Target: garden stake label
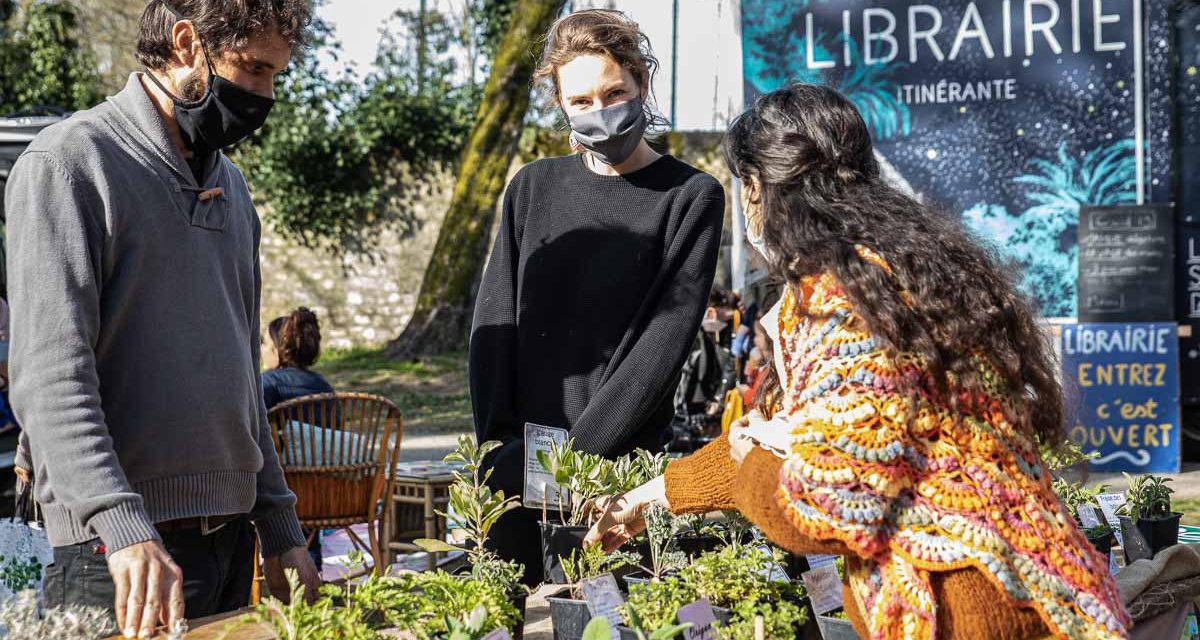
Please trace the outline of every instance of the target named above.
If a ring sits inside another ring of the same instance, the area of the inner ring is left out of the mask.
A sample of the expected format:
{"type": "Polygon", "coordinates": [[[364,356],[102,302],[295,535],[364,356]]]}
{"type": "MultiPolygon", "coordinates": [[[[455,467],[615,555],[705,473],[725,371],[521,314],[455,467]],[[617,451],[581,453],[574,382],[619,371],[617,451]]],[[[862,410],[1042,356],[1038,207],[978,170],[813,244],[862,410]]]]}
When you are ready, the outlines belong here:
{"type": "Polygon", "coordinates": [[[568,433],[565,429],[525,423],[525,483],[523,495],[523,506],[536,509],[556,509],[566,499],[553,476],[542,467],[537,456],[538,451],[549,453],[553,445],[562,445],[568,440],[568,433]]]}
{"type": "Polygon", "coordinates": [[[624,602],[624,598],[619,588],[615,578],[610,572],[591,579],[581,580],[580,586],[590,614],[594,617],[602,617],[609,620],[612,640],[619,640],[620,634],[618,628],[623,622],[620,612],[624,602]]]}
{"type": "Polygon", "coordinates": [[[716,619],[710,603],[706,598],[680,608],[677,612],[677,617],[680,624],[692,623],[691,627],[683,631],[683,640],[718,640],[719,636],[714,626],[716,619]]]}
{"type": "Polygon", "coordinates": [[[824,564],[802,574],[801,578],[809,594],[813,610],[819,615],[843,607],[841,583],[836,564],[824,564]]]}
{"type": "Polygon", "coordinates": [[[1090,505],[1079,505],[1077,511],[1080,522],[1085,530],[1094,528],[1100,526],[1101,522],[1097,516],[1095,508],[1090,505]]]}
{"type": "Polygon", "coordinates": [[[1122,533],[1119,516],[1117,516],[1116,511],[1119,507],[1125,503],[1125,494],[1117,493],[1111,494],[1101,494],[1096,496],[1096,500],[1099,505],[1105,520],[1114,531],[1115,536],[1119,545],[1123,547],[1125,544],[1122,533]]]}
{"type": "Polygon", "coordinates": [[[501,628],[494,631],[485,636],[482,640],[512,640],[512,637],[506,629],[501,628]]]}

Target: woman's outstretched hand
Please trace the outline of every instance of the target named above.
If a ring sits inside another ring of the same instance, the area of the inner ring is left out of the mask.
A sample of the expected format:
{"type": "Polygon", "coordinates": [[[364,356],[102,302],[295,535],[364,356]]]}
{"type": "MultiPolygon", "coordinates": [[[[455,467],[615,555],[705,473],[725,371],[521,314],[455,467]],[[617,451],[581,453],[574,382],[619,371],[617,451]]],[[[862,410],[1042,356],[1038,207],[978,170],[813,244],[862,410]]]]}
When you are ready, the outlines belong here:
{"type": "Polygon", "coordinates": [[[613,552],[645,529],[644,510],[652,504],[668,505],[665,496],[665,485],[663,477],[659,476],[645,484],[624,494],[602,497],[592,501],[590,517],[593,523],[584,540],[585,548],[600,544],[606,552],[613,552]]]}

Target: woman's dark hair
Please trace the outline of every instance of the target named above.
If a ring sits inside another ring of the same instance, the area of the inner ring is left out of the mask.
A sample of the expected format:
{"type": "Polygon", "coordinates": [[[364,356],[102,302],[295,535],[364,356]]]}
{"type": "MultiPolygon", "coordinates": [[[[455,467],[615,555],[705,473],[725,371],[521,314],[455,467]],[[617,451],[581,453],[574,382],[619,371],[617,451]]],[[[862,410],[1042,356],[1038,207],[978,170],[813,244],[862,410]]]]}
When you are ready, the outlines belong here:
{"type": "Polygon", "coordinates": [[[308,369],[319,360],[321,336],[317,316],[307,308],[300,307],[287,316],[282,316],[275,319],[268,325],[268,332],[277,351],[281,368],[289,368],[308,369]]]}
{"type": "Polygon", "coordinates": [[[294,48],[306,42],[312,9],[312,0],[151,0],[141,14],[135,55],[138,61],[148,69],[160,71],[166,68],[172,56],[173,47],[172,32],[178,19],[171,9],[183,18],[192,21],[199,37],[214,58],[222,52],[241,50],[254,38],[269,31],[277,31],[294,48]]]}
{"type": "Polygon", "coordinates": [[[772,273],[793,284],[804,277],[828,272],[834,274],[872,333],[892,350],[913,353],[923,358],[930,374],[931,389],[962,411],[972,411],[972,392],[988,385],[971,357],[983,356],[1025,401],[1016,403],[1014,421],[1045,444],[1062,442],[1062,399],[1047,338],[1035,320],[1029,301],[1016,288],[1014,276],[997,256],[974,239],[958,218],[919,202],[881,180],[869,131],[855,106],[837,91],[823,86],[798,84],[766,94],[731,124],[725,142],[725,158],[732,172],[745,182],[757,181],[763,236],[772,273]],[[881,256],[888,268],[860,255],[859,245],[881,256]]]}

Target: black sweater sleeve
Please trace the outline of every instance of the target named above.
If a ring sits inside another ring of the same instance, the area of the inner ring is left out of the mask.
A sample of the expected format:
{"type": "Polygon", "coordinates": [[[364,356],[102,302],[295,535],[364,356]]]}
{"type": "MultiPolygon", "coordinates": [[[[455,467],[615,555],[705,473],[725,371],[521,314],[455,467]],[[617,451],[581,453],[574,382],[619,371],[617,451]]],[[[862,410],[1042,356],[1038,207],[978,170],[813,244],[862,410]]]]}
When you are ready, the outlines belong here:
{"type": "Polygon", "coordinates": [[[522,174],[518,173],[504,194],[501,224],[478,291],[469,347],[469,385],[474,414],[476,435],[480,443],[516,432],[514,400],[516,380],[517,316],[517,300],[518,241],[515,200],[522,174]]]}
{"type": "Polygon", "coordinates": [[[631,335],[630,343],[621,345],[625,353],[614,370],[610,371],[572,429],[571,434],[580,450],[602,455],[611,455],[633,436],[666,394],[674,393],[672,387],[700,324],[714,277],[723,224],[725,201],[723,188],[713,178],[705,176],[699,193],[690,204],[681,224],[669,241],[662,268],[639,316],[644,327],[631,335]]]}

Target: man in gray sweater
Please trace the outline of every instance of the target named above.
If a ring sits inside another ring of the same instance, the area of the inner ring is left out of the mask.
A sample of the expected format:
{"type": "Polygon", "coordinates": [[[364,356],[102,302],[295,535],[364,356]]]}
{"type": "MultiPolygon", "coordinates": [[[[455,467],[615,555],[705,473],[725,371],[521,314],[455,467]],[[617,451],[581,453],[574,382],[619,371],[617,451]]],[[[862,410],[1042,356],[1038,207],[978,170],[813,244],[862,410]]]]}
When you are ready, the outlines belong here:
{"type": "Polygon", "coordinates": [[[12,311],[12,401],[31,446],[37,500],[41,503],[56,560],[47,572],[46,603],[112,607],[124,635],[150,637],[159,621],[172,625],[248,604],[255,529],[270,568],[294,567],[310,590],[319,584],[272,442],[259,381],[260,224],[243,176],[221,151],[261,126],[272,104],[274,79],[303,40],[311,10],[308,0],[151,0],[142,15],[137,54],[150,73],[134,73],[118,95],[43,132],[13,167],[7,190],[8,269],[12,311]]]}

